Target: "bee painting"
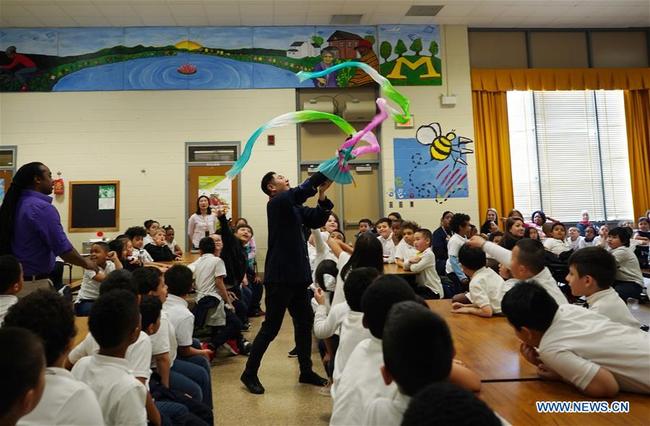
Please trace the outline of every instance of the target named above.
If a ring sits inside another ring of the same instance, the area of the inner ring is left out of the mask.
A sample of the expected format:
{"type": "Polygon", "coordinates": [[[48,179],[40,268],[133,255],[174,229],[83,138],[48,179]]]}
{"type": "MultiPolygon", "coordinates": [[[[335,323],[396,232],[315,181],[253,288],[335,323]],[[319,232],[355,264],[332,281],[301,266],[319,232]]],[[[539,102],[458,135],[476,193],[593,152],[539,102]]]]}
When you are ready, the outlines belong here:
{"type": "Polygon", "coordinates": [[[416,139],[420,144],[430,146],[429,151],[431,156],[431,160],[444,161],[450,157],[454,160],[453,167],[455,168],[457,164],[467,165],[464,155],[473,153],[473,150],[466,147],[467,144],[473,143],[472,139],[456,135],[454,130],[444,134],[439,123],[430,123],[432,124],[420,126],[417,130],[416,139]]]}

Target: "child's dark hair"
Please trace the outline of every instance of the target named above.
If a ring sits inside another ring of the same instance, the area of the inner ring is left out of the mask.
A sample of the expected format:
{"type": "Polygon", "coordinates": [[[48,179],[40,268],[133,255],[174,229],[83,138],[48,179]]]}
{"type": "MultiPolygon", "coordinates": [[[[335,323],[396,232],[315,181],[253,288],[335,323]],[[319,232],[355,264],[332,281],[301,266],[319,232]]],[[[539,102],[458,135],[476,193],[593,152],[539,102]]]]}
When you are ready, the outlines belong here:
{"type": "Polygon", "coordinates": [[[160,317],[162,308],[162,304],[159,298],[154,296],[143,296],[139,306],[140,310],[141,320],[141,329],[144,331],[151,325],[156,323],[160,317]]]}
{"type": "Polygon", "coordinates": [[[93,242],[91,247],[94,246],[98,246],[103,252],[108,253],[110,250],[109,244],[103,241],[99,241],[97,242],[93,242]]]}
{"type": "Polygon", "coordinates": [[[271,171],[268,171],[263,177],[261,181],[261,188],[264,193],[269,196],[271,196],[272,195],[270,189],[269,191],[268,185],[271,184],[274,178],[275,172],[271,171]]]}
{"type": "Polygon", "coordinates": [[[370,232],[365,232],[359,236],[356,242],[354,250],[350,258],[340,271],[341,277],[345,280],[349,272],[353,269],[360,267],[374,267],[378,272],[383,273],[383,247],[377,236],[370,232]]]}
{"type": "Polygon", "coordinates": [[[168,290],[171,294],[179,297],[188,294],[192,291],[192,287],[193,275],[191,270],[185,265],[176,264],[169,268],[164,275],[165,284],[168,286],[168,290]]]}
{"type": "Polygon", "coordinates": [[[368,224],[371,229],[373,226],[373,222],[368,218],[364,218],[358,221],[359,226],[360,224],[364,223],[368,224]]]}
{"type": "Polygon", "coordinates": [[[321,261],[317,267],[314,276],[316,284],[323,290],[327,291],[324,281],[324,275],[328,274],[336,278],[338,274],[337,263],[330,259],[326,259],[321,261]]]}
{"type": "Polygon", "coordinates": [[[0,386],[0,413],[8,413],[17,401],[25,395],[29,390],[35,388],[39,382],[41,374],[45,366],[45,360],[43,346],[39,337],[25,328],[3,326],[0,330],[0,364],[3,368],[2,379],[2,386],[0,386]]]}
{"type": "Polygon", "coordinates": [[[470,216],[466,214],[462,213],[455,213],[452,218],[450,223],[450,227],[451,229],[454,233],[458,233],[461,227],[468,223],[470,220],[470,216]]]}
{"type": "Polygon", "coordinates": [[[147,232],[145,228],[140,226],[129,227],[125,232],[125,235],[130,239],[128,240],[132,240],[136,237],[142,237],[144,238],[147,234],[147,232]]]}
{"type": "Polygon", "coordinates": [[[383,217],[376,221],[375,226],[378,226],[382,223],[386,223],[390,228],[392,224],[392,220],[386,217],[383,217]]]}
{"type": "Polygon", "coordinates": [[[118,289],[101,295],[92,306],[88,321],[88,327],[93,337],[101,348],[114,348],[124,343],[139,324],[139,318],[140,314],[138,308],[137,299],[134,294],[126,290],[118,289]]]}
{"type": "Polygon", "coordinates": [[[560,222],[554,222],[552,226],[552,230],[554,230],[556,226],[561,226],[564,230],[566,233],[566,227],[564,223],[560,222]]]}
{"type": "Polygon", "coordinates": [[[504,233],[500,231],[497,231],[493,233],[489,233],[488,238],[488,240],[492,242],[494,241],[496,237],[503,237],[504,235],[504,233]]]}
{"type": "Polygon", "coordinates": [[[362,312],[362,298],[365,291],[380,274],[380,273],[376,268],[370,267],[360,267],[350,271],[345,280],[343,289],[346,300],[351,310],[357,312],[362,312]]]}
{"type": "Polygon", "coordinates": [[[20,263],[18,261],[13,255],[2,255],[0,258],[0,294],[4,294],[15,284],[20,280],[22,272],[20,263]]]}
{"type": "Polygon", "coordinates": [[[531,232],[534,231],[535,231],[537,235],[537,239],[536,237],[535,240],[539,240],[539,230],[536,228],[532,226],[525,228],[524,233],[524,238],[534,239],[531,236],[531,232]]]}
{"type": "Polygon", "coordinates": [[[162,229],[166,231],[170,230],[174,231],[174,227],[173,229],[172,225],[165,225],[167,226],[163,226],[162,229]]]}
{"type": "Polygon", "coordinates": [[[329,234],[339,233],[337,234],[341,235],[343,243],[344,242],[346,242],[346,237],[344,233],[341,230],[337,229],[335,230],[334,230],[329,234]]]}
{"type": "Polygon", "coordinates": [[[466,244],[460,248],[458,255],[458,260],[460,264],[473,271],[476,271],[486,266],[486,256],[482,249],[478,248],[474,248],[466,244]]]}
{"type": "Polygon", "coordinates": [[[589,275],[596,281],[599,288],[604,289],[611,287],[614,282],[617,270],[617,264],[614,256],[603,248],[602,247],[586,247],[576,251],[570,257],[567,264],[574,267],[577,273],[580,278],[589,275]]]}
{"type": "Polygon", "coordinates": [[[415,233],[416,232],[420,229],[419,225],[415,222],[411,221],[403,221],[401,224],[401,228],[402,230],[406,229],[410,229],[411,230],[415,233]]]}
{"type": "Polygon", "coordinates": [[[384,275],[377,278],[366,290],[363,295],[361,303],[362,309],[364,314],[363,319],[364,326],[368,328],[371,334],[376,338],[381,339],[383,335],[384,326],[390,309],[394,304],[404,301],[414,301],[416,297],[414,292],[410,285],[402,278],[396,275],[384,275]]]}
{"type": "Polygon", "coordinates": [[[519,240],[515,245],[518,249],[518,263],[526,267],[534,274],[540,273],[545,268],[545,249],[542,243],[537,240],[523,238],[519,240]]]}
{"type": "Polygon", "coordinates": [[[113,291],[120,290],[124,290],[136,295],[138,294],[137,287],[132,275],[128,270],[123,269],[112,271],[100,285],[99,292],[100,296],[113,291]]]}
{"type": "Polygon", "coordinates": [[[547,222],[547,218],[544,212],[540,210],[536,210],[538,211],[534,211],[531,215],[531,221],[534,222],[534,219],[536,215],[538,215],[540,216],[542,220],[542,224],[547,222]]]}
{"type": "Polygon", "coordinates": [[[631,229],[626,227],[615,227],[609,231],[609,236],[611,236],[618,237],[623,245],[624,246],[629,247],[630,245],[631,233],[631,229]]]}
{"type": "Polygon", "coordinates": [[[429,229],[425,228],[418,228],[416,232],[421,234],[424,239],[427,240],[431,241],[432,239],[432,233],[429,229]]]}
{"type": "Polygon", "coordinates": [[[392,216],[396,217],[398,221],[399,220],[402,220],[402,217],[400,213],[398,212],[392,212],[388,214],[387,217],[392,216]]]}
{"type": "Polygon", "coordinates": [[[450,374],[454,352],[451,334],[445,321],[426,307],[416,302],[407,301],[394,304],[388,314],[383,333],[382,343],[384,363],[387,369],[404,394],[412,396],[430,383],[446,380],[450,374]],[[404,350],[414,342],[419,342],[417,350],[404,350]],[[425,340],[421,338],[427,336],[425,340]]]}
{"type": "Polygon", "coordinates": [[[235,227],[235,234],[238,230],[243,229],[248,229],[252,237],[254,234],[253,230],[251,226],[247,224],[241,224],[235,227]]]}
{"type": "Polygon", "coordinates": [[[116,238],[108,243],[109,250],[111,251],[115,251],[117,255],[117,257],[121,259],[123,248],[124,250],[124,242],[122,239],[118,239],[116,238]]]}
{"type": "Polygon", "coordinates": [[[210,253],[214,253],[216,249],[216,246],[214,240],[210,237],[203,237],[199,242],[199,249],[202,254],[210,253]]]}
{"type": "Polygon", "coordinates": [[[489,406],[471,392],[451,383],[442,381],[431,384],[417,394],[410,402],[403,416],[401,426],[473,426],[477,425],[494,426],[501,426],[501,422],[489,406]]]}
{"type": "Polygon", "coordinates": [[[534,281],[519,282],[505,294],[502,300],[502,311],[512,325],[519,331],[522,327],[544,332],[549,328],[558,309],[558,304],[548,293],[544,288],[534,281]]]}
{"type": "Polygon", "coordinates": [[[158,268],[152,267],[145,267],[136,269],[132,273],[132,278],[136,285],[138,294],[145,295],[151,292],[155,292],[158,287],[160,282],[160,278],[162,274],[158,268]]]}
{"type": "Polygon", "coordinates": [[[144,222],[144,226],[147,230],[155,223],[159,223],[158,221],[151,219],[149,219],[144,222]]]}
{"type": "Polygon", "coordinates": [[[53,365],[64,352],[76,334],[75,321],[72,304],[53,290],[40,289],[22,298],[9,309],[4,321],[4,327],[21,327],[29,330],[42,339],[44,347],[47,366],[53,365]]]}

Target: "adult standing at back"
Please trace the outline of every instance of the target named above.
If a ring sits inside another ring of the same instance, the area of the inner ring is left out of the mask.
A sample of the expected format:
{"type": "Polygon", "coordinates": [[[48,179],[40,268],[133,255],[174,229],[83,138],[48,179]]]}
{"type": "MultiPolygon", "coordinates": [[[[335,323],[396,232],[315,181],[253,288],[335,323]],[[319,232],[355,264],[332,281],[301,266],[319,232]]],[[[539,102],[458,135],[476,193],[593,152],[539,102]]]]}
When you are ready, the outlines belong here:
{"type": "Polygon", "coordinates": [[[260,382],[257,375],[263,355],[280,330],[287,308],[293,320],[296,349],[300,366],[299,382],[323,387],[327,381],[313,372],[311,357],[311,332],[313,321],[313,315],[308,296],[307,289],[312,280],[306,241],[303,231],[303,225],[311,229],[316,229],[324,226],[330,215],[334,204],[324,195],[331,183],[323,173],[317,172],[296,188],[291,188],[288,179],[273,172],[268,172],[261,181],[261,190],[270,197],[267,206],[268,234],[268,247],[264,275],[264,285],[266,289],[266,317],[252,345],[250,355],[241,379],[251,393],[258,394],[264,393],[264,388],[260,382]],[[318,192],[318,205],[314,209],[301,205],[318,192]]]}
{"type": "Polygon", "coordinates": [[[209,197],[202,195],[197,198],[197,208],[195,213],[191,215],[188,221],[188,235],[191,240],[192,249],[198,250],[200,240],[203,238],[215,233],[217,229],[217,221],[216,216],[212,214],[212,210],[209,197]]]}
{"type": "Polygon", "coordinates": [[[82,257],[72,245],[62,228],[59,213],[52,204],[51,194],[53,185],[51,173],[48,167],[38,161],[21,166],[13,178],[0,209],[0,254],[13,254],[19,261],[23,267],[24,286],[18,297],[24,296],[40,288],[49,288],[53,285],[48,277],[54,268],[56,255],[65,261],[86,269],[97,270],[97,265],[89,259],[82,257]]]}

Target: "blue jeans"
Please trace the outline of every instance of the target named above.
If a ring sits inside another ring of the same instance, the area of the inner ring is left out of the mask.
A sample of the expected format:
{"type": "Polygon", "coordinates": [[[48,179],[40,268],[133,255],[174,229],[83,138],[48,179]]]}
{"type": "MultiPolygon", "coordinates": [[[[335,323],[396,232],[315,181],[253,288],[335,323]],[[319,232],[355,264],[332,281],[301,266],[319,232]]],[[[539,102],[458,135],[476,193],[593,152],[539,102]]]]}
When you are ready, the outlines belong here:
{"type": "Polygon", "coordinates": [[[184,418],[188,415],[189,411],[185,406],[179,403],[174,402],[170,401],[160,401],[155,401],[155,405],[160,413],[163,426],[171,426],[177,424],[184,424],[184,418]]]}
{"type": "Polygon", "coordinates": [[[91,309],[95,301],[96,300],[82,300],[79,302],[74,304],[74,309],[75,315],[81,317],[85,317],[89,316],[90,312],[91,309]]]}
{"type": "MultiPolygon", "coordinates": [[[[210,369],[209,361],[203,356],[197,355],[192,357],[182,358],[178,358],[175,360],[171,370],[184,376],[199,385],[201,393],[199,400],[211,408],[213,407],[211,386],[210,369]]],[[[170,375],[170,386],[179,385],[178,381],[174,384],[172,377],[170,375]]]]}

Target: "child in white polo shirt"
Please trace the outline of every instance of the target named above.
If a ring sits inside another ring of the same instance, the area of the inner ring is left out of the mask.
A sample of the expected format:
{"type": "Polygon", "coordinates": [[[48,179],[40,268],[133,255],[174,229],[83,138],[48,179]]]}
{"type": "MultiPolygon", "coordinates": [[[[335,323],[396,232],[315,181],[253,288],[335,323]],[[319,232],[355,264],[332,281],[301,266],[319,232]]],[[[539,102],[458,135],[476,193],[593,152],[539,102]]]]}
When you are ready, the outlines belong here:
{"type": "Polygon", "coordinates": [[[569,269],[567,280],[574,296],[586,296],[587,308],[607,317],[616,322],[635,328],[639,328],[641,324],[630,312],[626,304],[611,286],[614,282],[617,268],[615,258],[602,247],[586,247],[572,254],[568,261],[569,269]]]}
{"type": "Polygon", "coordinates": [[[416,255],[418,251],[413,245],[414,242],[415,232],[420,228],[416,222],[406,221],[401,223],[402,240],[397,245],[395,251],[395,261],[397,265],[403,268],[405,260],[410,259],[416,255]]]}
{"type": "Polygon", "coordinates": [[[450,223],[450,227],[453,232],[447,243],[447,248],[448,256],[446,264],[446,271],[447,275],[453,284],[451,291],[450,297],[456,294],[466,291],[470,279],[464,274],[458,260],[458,253],[460,249],[467,241],[467,236],[471,229],[470,216],[462,213],[457,213],[453,215],[450,223]]]}
{"type": "Polygon", "coordinates": [[[572,250],[578,250],[585,247],[585,237],[581,236],[579,231],[577,227],[570,227],[568,231],[569,236],[566,241],[572,250]]]}
{"type": "Polygon", "coordinates": [[[516,285],[506,293],[502,301],[502,310],[515,330],[515,334],[522,342],[521,351],[526,360],[538,368],[538,374],[545,379],[570,382],[586,395],[594,398],[613,397],[620,391],[650,394],[650,365],[648,351],[650,347],[650,334],[615,322],[604,316],[579,306],[567,304],[559,306],[542,287],[533,282],[525,282],[516,285]]]}
{"type": "Polygon", "coordinates": [[[125,235],[128,237],[132,244],[132,257],[136,259],[140,265],[153,262],[153,258],[151,256],[144,248],[144,238],[148,235],[146,230],[144,227],[137,226],[128,228],[125,232],[125,235]]]}
{"type": "Polygon", "coordinates": [[[502,290],[504,283],[503,279],[492,269],[486,266],[486,254],[480,249],[464,245],[459,252],[459,260],[463,268],[464,273],[471,278],[468,293],[455,295],[453,299],[452,312],[457,313],[466,313],[484,317],[490,317],[494,314],[501,314],[501,306],[502,290]]]}
{"type": "Polygon", "coordinates": [[[430,248],[432,235],[430,230],[422,228],[416,231],[414,235],[414,243],[417,253],[412,257],[404,260],[404,269],[412,271],[417,273],[416,280],[417,286],[415,290],[417,294],[426,299],[439,299],[445,296],[442,284],[435,267],[436,263],[435,256],[430,248]]]}
{"type": "Polygon", "coordinates": [[[543,243],[546,250],[558,256],[562,254],[563,252],[571,250],[571,246],[566,240],[566,229],[564,223],[557,222],[552,224],[552,228],[551,232],[550,237],[545,239],[543,243]]]}
{"type": "Polygon", "coordinates": [[[11,255],[0,256],[0,326],[2,326],[4,318],[9,308],[18,302],[17,294],[23,289],[23,274],[21,265],[15,257],[11,255]]]}
{"type": "Polygon", "coordinates": [[[114,290],[99,297],[93,306],[88,323],[89,329],[100,347],[99,353],[80,359],[71,370],[75,378],[85,383],[94,391],[103,413],[104,421],[107,425],[146,425],[147,419],[145,404],[147,397],[147,388],[131,374],[129,363],[125,358],[127,348],[137,340],[140,333],[140,315],[136,296],[127,290],[114,290]]]}
{"type": "Polygon", "coordinates": [[[99,291],[100,285],[113,270],[122,269],[122,265],[116,253],[110,250],[108,244],[104,242],[96,242],[91,245],[90,259],[96,263],[99,268],[99,271],[89,270],[84,270],[83,280],[74,306],[76,315],[79,316],[88,316],[91,307],[93,303],[99,296],[99,291]]]}
{"type": "Polygon", "coordinates": [[[384,263],[395,263],[395,245],[393,241],[392,234],[392,221],[388,218],[380,218],[376,223],[376,228],[378,235],[377,239],[381,242],[383,250],[383,259],[384,263]]]}
{"type": "Polygon", "coordinates": [[[634,252],[630,247],[630,241],[632,234],[630,228],[617,227],[608,232],[607,243],[611,250],[610,252],[616,260],[617,266],[617,271],[613,287],[625,302],[629,298],[633,298],[640,300],[644,282],[643,276],[639,261],[634,252]]]}
{"type": "Polygon", "coordinates": [[[44,344],[47,367],[45,377],[45,390],[40,402],[33,411],[19,421],[17,425],[76,425],[80,426],[104,424],[101,408],[93,391],[84,383],[75,379],[73,375],[63,367],[66,356],[76,333],[74,316],[71,303],[52,290],[38,290],[21,299],[10,311],[6,318],[5,326],[26,328],[41,338],[44,344]]]}

